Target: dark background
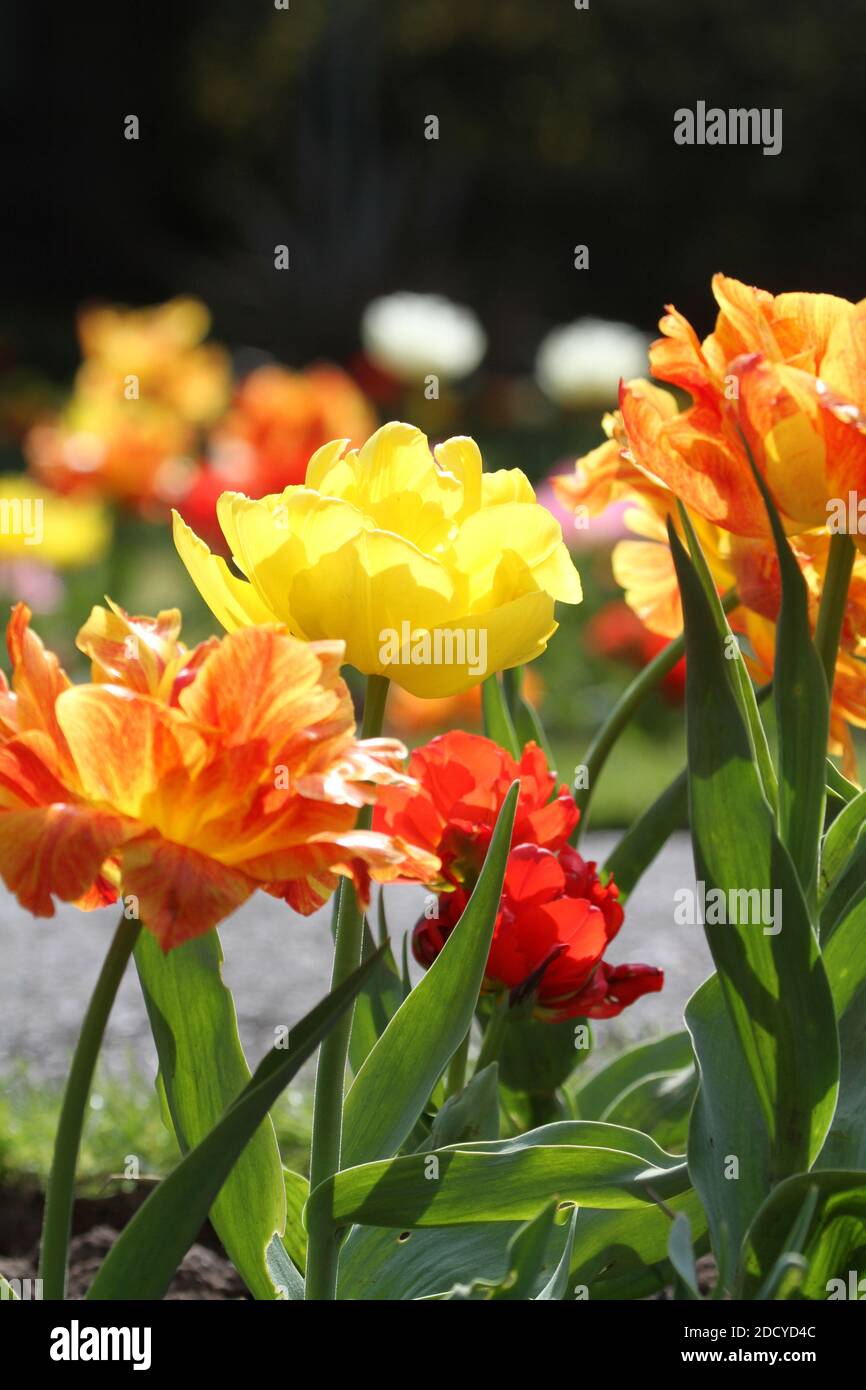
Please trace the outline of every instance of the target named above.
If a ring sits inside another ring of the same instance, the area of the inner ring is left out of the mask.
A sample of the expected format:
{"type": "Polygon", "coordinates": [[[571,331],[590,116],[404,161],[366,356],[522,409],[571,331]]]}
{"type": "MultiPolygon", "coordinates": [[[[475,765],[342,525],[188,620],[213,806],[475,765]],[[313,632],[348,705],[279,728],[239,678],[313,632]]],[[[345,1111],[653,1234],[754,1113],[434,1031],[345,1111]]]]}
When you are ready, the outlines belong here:
{"type": "Polygon", "coordinates": [[[371,296],[396,288],[441,291],[476,308],[491,337],[490,367],[526,369],[546,328],[588,312],[653,328],[665,301],[673,300],[705,332],[711,321],[708,279],[717,268],[766,287],[831,290],[856,299],[866,293],[864,163],[866,6],[859,0],[756,2],[749,0],[591,0],[589,11],[575,11],[572,0],[293,0],[287,12],[267,0],[184,0],[181,4],[47,5],[5,0],[0,21],[4,206],[0,333],[6,354],[61,377],[75,367],[74,311],[90,297],[150,304],[184,291],[200,295],[214,311],[214,334],[234,346],[253,344],[295,365],[323,355],[345,360],[356,350],[359,314],[371,296]],[[774,159],[755,148],[681,148],[673,142],[673,112],[702,98],[710,105],[784,108],[783,151],[774,159]],[[572,269],[575,243],[590,246],[590,271],[572,269]],[[290,246],[291,271],[274,271],[273,247],[290,246]],[[423,139],[427,114],[440,117],[439,142],[423,139]],[[140,118],[139,142],[123,138],[128,113],[140,118]]]}

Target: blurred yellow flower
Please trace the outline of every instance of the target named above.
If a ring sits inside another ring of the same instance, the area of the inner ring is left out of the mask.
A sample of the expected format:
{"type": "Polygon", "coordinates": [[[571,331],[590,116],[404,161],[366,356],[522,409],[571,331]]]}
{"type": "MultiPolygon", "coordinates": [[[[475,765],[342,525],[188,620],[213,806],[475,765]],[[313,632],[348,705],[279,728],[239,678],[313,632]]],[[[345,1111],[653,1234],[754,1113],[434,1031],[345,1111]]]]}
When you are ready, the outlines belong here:
{"type": "Polygon", "coordinates": [[[175,515],[174,534],[179,553],[206,602],[228,631],[252,623],[281,622],[303,640],[343,639],[347,661],[363,673],[387,676],[416,695],[431,699],[465,691],[489,674],[536,658],[555,630],[554,602],[580,602],[580,580],[562,540],[560,524],[537,501],[525,474],[516,469],[484,474],[478,446],[468,437],[449,438],[431,453],[426,437],[409,424],[391,423],[376,431],[361,449],[347,452],[345,439],[321,447],[309,462],[305,483],[255,501],[232,491],[220,497],[217,514],[241,579],[175,515]]]}
{"type": "Polygon", "coordinates": [[[111,539],[111,524],[106,510],[98,503],[65,498],[40,486],[22,474],[0,475],[0,561],[26,560],[59,568],[72,568],[96,562],[106,551],[111,539]]]}
{"type": "Polygon", "coordinates": [[[230,391],[230,362],[224,348],[202,342],[211,322],[205,306],[192,299],[179,298],[161,306],[133,310],[103,306],[81,312],[78,327],[84,361],[77,372],[72,396],[60,416],[37,421],[24,444],[31,466],[41,479],[62,492],[81,491],[105,494],[128,504],[162,499],[167,481],[182,467],[190,468],[201,446],[200,431],[218,417],[228,404],[230,391]]]}
{"type": "Polygon", "coordinates": [[[76,379],[76,390],[86,394],[102,394],[129,399],[130,377],[137,378],[139,397],[169,405],[187,423],[196,426],[209,424],[227,407],[230,390],[230,361],[225,348],[203,342],[210,328],[210,315],[204,304],[192,298],[179,297],[159,306],[137,309],[101,305],[82,311],[77,322],[84,360],[76,379]]]}

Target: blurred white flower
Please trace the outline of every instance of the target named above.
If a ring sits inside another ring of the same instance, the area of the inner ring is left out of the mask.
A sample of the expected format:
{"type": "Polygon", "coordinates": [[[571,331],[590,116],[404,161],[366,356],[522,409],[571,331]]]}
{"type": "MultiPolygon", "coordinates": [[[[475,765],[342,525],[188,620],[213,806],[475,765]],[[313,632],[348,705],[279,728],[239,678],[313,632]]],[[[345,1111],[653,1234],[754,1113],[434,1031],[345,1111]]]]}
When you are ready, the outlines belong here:
{"type": "Polygon", "coordinates": [[[474,313],[442,296],[399,292],[372,301],[364,311],[361,324],[362,341],[368,357],[378,366],[400,380],[411,382],[423,381],[431,373],[447,380],[457,380],[467,376],[476,368],[484,355],[487,345],[486,335],[474,313]]]}
{"type": "Polygon", "coordinates": [[[535,362],[535,376],[541,388],[550,399],[562,406],[584,408],[616,405],[619,380],[648,375],[647,353],[649,338],[629,324],[586,317],[550,331],[539,345],[535,362]]]}

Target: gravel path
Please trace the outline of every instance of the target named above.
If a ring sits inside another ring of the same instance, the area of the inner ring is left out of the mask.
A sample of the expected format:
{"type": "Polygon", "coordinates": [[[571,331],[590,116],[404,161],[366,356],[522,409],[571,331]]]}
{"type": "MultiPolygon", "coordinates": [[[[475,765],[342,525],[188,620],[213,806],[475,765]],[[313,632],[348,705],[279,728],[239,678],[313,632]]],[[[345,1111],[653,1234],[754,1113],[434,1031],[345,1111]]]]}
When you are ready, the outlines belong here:
{"type": "MultiPolygon", "coordinates": [[[[51,1080],[62,1077],[117,914],[114,908],[86,915],[62,904],[55,918],[34,920],[0,887],[0,1079],[23,1058],[31,1076],[51,1080]]],[[[258,894],[221,927],[226,980],[234,993],[243,1043],[252,1062],[273,1044],[275,1025],[292,1025],[327,991],[330,963],[329,908],[308,919],[300,918],[268,895],[258,894]]],[[[673,895],[678,888],[695,887],[691,851],[686,835],[675,837],[639,885],[627,909],[626,921],[611,953],[612,962],[634,960],[663,966],[667,976],[664,991],[640,1000],[619,1018],[595,1026],[597,1056],[609,1054],[627,1042],[680,1028],[682,1007],[694,989],[710,972],[711,964],[702,929],[673,924],[673,895]]],[[[154,1071],[155,1055],[135,972],[130,968],[121,987],[108,1028],[103,1058],[120,1075],[126,1074],[130,1055],[145,1076],[154,1071]]],[[[389,920],[394,938],[400,938],[420,914],[423,890],[404,887],[388,889],[389,920]]],[[[591,833],[586,839],[586,855],[601,860],[616,837],[591,833]]]]}

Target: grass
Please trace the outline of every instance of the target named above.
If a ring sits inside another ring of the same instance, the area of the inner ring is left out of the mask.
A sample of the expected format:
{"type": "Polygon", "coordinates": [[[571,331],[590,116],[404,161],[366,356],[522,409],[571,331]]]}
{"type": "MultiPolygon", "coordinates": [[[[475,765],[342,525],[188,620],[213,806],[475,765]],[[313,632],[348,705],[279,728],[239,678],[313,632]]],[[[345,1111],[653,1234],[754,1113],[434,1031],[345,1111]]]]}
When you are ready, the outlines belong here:
{"type": "MultiPolygon", "coordinates": [[[[139,1177],[161,1177],[172,1169],[179,1155],[173,1135],[166,1128],[153,1084],[130,1062],[126,1077],[96,1075],[78,1165],[79,1191],[93,1196],[111,1184],[115,1188],[136,1161],[139,1177]]],[[[34,1077],[21,1065],[4,1077],[0,1105],[0,1181],[9,1186],[30,1181],[44,1186],[48,1174],[62,1093],[60,1084],[47,1085],[34,1077]]],[[[290,1088],[272,1112],[284,1163],[295,1170],[305,1171],[309,1146],[310,1098],[306,1091],[290,1088]]]]}

